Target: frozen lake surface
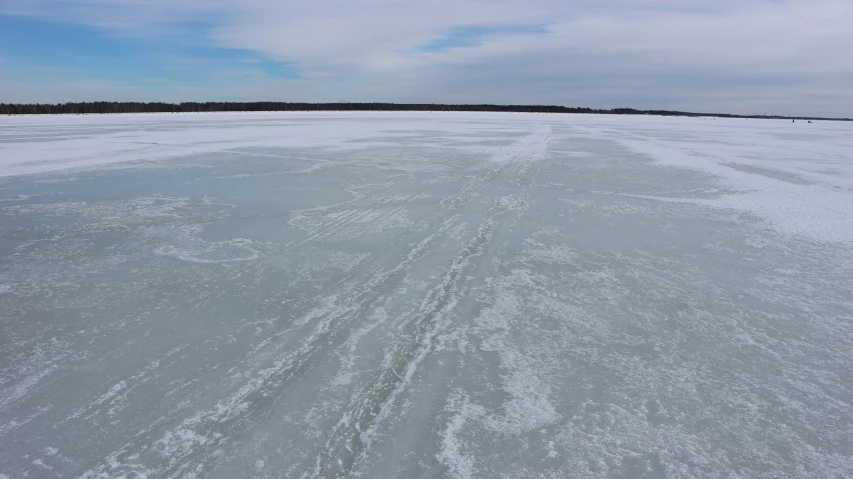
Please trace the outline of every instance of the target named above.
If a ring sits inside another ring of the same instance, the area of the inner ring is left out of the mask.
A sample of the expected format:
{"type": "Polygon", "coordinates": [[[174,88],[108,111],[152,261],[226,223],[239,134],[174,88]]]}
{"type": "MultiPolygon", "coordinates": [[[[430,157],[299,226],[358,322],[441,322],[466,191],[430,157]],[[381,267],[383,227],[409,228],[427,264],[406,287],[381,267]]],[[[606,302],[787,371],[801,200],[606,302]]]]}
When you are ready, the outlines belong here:
{"type": "Polygon", "coordinates": [[[476,113],[278,113],[29,117],[0,117],[0,478],[547,477],[839,478],[853,476],[853,123],[762,120],[476,113]]]}

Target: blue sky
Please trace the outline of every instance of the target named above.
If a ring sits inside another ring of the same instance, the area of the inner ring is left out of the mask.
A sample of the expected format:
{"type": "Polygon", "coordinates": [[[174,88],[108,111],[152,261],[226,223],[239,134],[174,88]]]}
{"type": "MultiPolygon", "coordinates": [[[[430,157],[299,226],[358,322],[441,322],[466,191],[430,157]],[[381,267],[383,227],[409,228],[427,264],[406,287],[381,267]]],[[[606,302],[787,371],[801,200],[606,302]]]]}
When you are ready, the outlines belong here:
{"type": "MultiPolygon", "coordinates": [[[[248,50],[235,49],[207,44],[199,39],[203,39],[208,26],[201,24],[184,24],[172,32],[165,32],[155,36],[125,36],[107,29],[49,19],[31,18],[0,14],[0,45],[6,45],[2,53],[6,75],[21,81],[37,85],[54,83],[61,79],[72,82],[97,81],[132,86],[172,85],[198,89],[234,84],[263,78],[276,79],[298,79],[298,71],[292,63],[270,60],[267,56],[248,50]]],[[[2,101],[15,101],[13,97],[2,101]]]]}
{"type": "Polygon", "coordinates": [[[609,108],[622,106],[707,111],[853,116],[853,60],[847,51],[853,40],[848,24],[853,15],[853,2],[846,0],[602,0],[596,2],[565,0],[434,0],[427,2],[388,0],[290,2],[286,1],[164,0],[4,0],[0,5],[0,102],[51,102],[101,100],[174,101],[225,100],[541,103],[609,108]]]}
{"type": "Polygon", "coordinates": [[[439,52],[457,48],[462,48],[478,46],[491,39],[509,35],[546,34],[548,30],[541,25],[499,25],[497,26],[473,26],[457,27],[441,34],[427,43],[418,46],[418,50],[429,52],[439,52]]]}

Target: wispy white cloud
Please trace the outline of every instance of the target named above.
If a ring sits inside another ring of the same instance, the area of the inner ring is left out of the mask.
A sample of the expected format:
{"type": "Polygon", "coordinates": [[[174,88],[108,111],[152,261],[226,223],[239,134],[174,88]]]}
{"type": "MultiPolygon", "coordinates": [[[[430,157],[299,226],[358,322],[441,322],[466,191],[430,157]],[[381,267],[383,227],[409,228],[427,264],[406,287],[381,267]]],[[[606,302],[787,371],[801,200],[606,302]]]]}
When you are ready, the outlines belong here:
{"type": "Polygon", "coordinates": [[[101,28],[123,36],[182,35],[205,45],[253,51],[271,60],[295,63],[301,79],[273,79],[255,75],[239,88],[227,83],[206,85],[207,94],[242,98],[249,91],[257,98],[328,100],[446,101],[579,104],[605,107],[624,106],[672,108],[838,115],[853,115],[853,57],[846,51],[853,42],[853,3],[848,0],[605,0],[597,2],[568,1],[434,0],[427,2],[368,0],[357,2],[322,0],[300,3],[265,0],[228,1],[214,0],[5,0],[0,12],[66,21],[101,28]],[[474,41],[454,41],[453,36],[473,27],[490,32],[474,41]],[[439,41],[445,45],[439,49],[422,48],[439,41]]]}

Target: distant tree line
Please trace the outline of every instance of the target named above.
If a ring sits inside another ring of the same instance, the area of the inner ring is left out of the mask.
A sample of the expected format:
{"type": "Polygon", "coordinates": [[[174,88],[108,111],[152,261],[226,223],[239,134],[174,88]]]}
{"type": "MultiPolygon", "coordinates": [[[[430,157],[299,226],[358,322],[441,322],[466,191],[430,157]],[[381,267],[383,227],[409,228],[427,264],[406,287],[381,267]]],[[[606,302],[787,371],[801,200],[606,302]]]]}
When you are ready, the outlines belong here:
{"type": "Polygon", "coordinates": [[[175,103],[153,102],[72,102],[52,104],[12,104],[0,103],[0,115],[39,114],[107,114],[130,113],[177,113],[200,112],[263,112],[286,111],[376,111],[501,112],[600,114],[676,116],[708,116],[738,118],[800,119],[825,119],[813,117],[791,117],[787,116],[712,114],[662,110],[639,110],[630,108],[598,109],[544,105],[502,105],[480,104],[416,104],[340,102],[336,103],[271,102],[189,102],[175,103]]]}
{"type": "Polygon", "coordinates": [[[586,108],[570,108],[555,106],[529,105],[468,105],[422,104],[366,103],[339,102],[335,103],[265,102],[185,102],[176,104],[157,102],[148,103],[134,102],[86,102],[80,103],[46,104],[0,104],[0,114],[61,114],[148,113],[221,112],[305,111],[463,111],[510,112],[577,113],[600,113],[605,111],[586,108]]]}

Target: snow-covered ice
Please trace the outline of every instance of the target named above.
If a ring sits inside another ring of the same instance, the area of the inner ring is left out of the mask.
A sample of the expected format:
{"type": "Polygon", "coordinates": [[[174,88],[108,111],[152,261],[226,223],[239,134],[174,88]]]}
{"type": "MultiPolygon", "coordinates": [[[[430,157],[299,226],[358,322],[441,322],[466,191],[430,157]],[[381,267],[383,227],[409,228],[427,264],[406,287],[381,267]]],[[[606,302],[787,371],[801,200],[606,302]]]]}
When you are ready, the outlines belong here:
{"type": "Polygon", "coordinates": [[[853,123],[760,120],[528,114],[361,112],[0,117],[0,478],[311,477],[743,477],[853,477],[853,123]]]}

